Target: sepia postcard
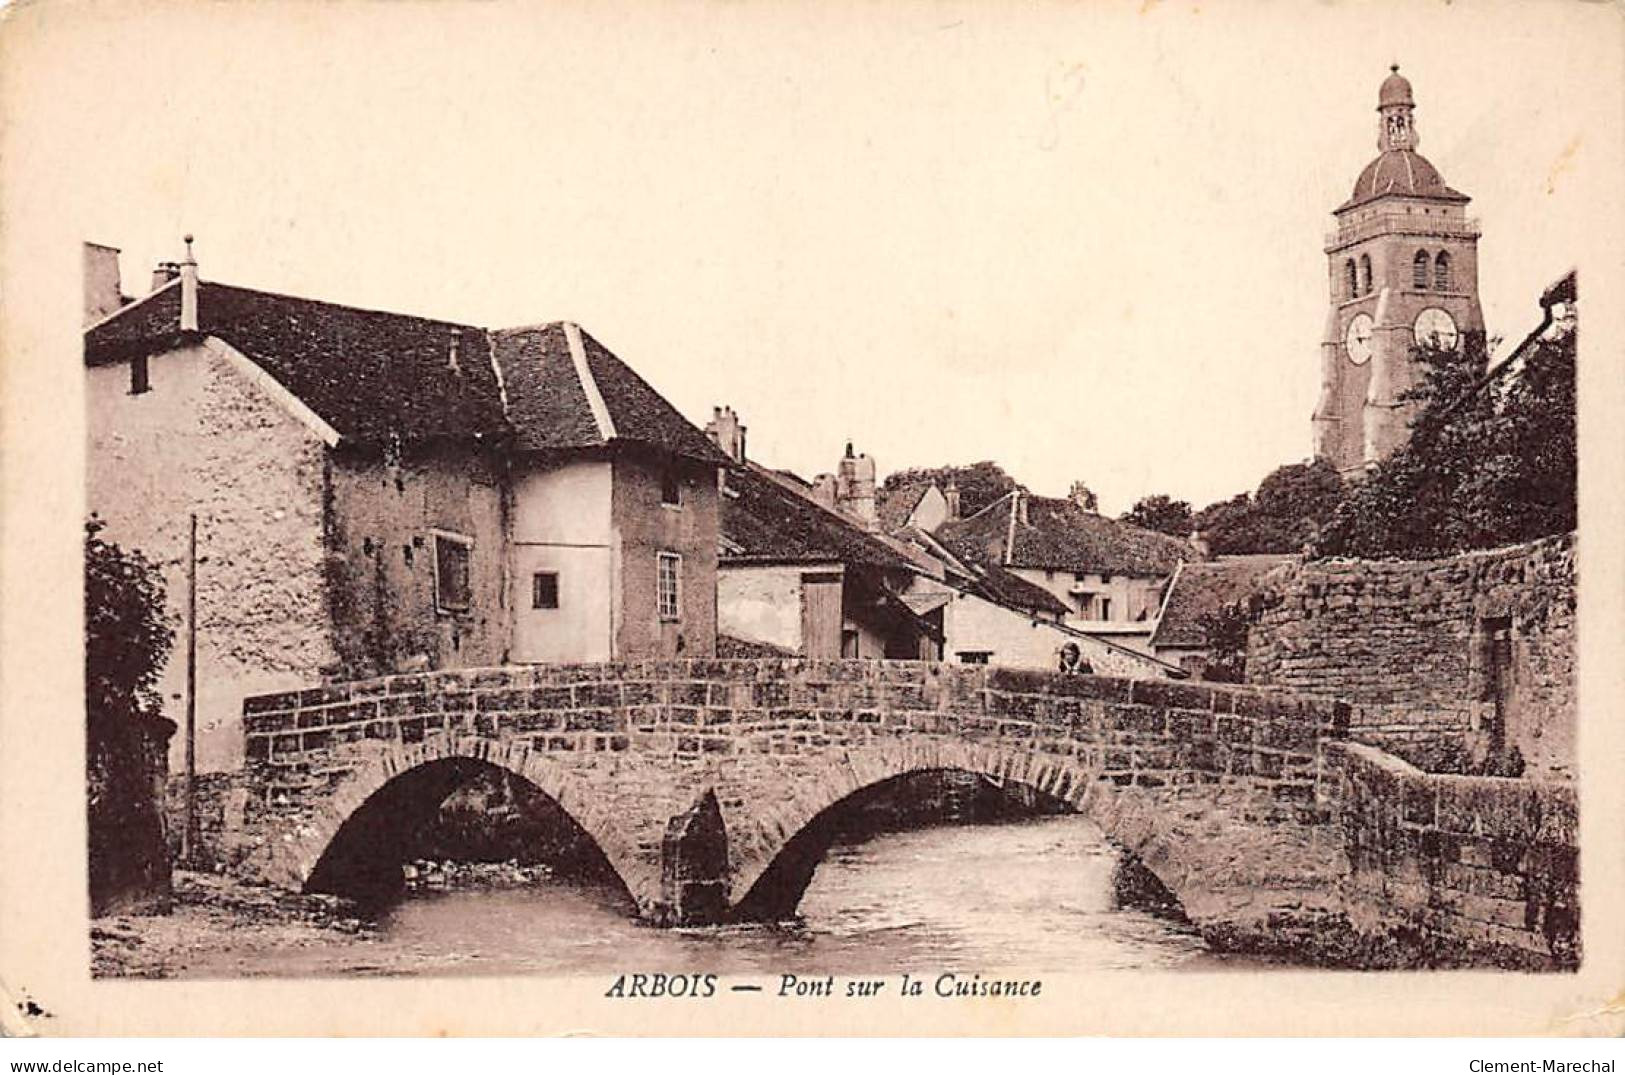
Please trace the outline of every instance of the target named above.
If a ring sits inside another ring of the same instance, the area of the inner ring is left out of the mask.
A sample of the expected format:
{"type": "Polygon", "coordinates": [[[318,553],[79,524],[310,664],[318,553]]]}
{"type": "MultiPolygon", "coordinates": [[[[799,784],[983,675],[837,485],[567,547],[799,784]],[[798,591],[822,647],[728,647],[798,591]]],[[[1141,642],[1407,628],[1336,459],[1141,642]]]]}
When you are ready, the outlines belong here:
{"type": "Polygon", "coordinates": [[[511,3],[30,3],[0,12],[3,586],[0,626],[0,1025],[8,1035],[1618,1035],[1625,1026],[1621,476],[1625,18],[1608,3],[511,3]]]}

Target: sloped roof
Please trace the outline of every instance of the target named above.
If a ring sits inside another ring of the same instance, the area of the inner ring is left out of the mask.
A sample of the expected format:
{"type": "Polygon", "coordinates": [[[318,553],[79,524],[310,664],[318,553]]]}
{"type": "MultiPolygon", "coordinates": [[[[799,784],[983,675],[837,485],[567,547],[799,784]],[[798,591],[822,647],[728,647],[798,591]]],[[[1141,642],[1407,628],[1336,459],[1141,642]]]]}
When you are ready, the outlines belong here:
{"type": "Polygon", "coordinates": [[[974,537],[945,535],[939,530],[938,534],[924,535],[966,567],[970,573],[968,589],[997,604],[1027,611],[1035,611],[1066,615],[1073,610],[1048,590],[1017,575],[1000,565],[995,558],[987,557],[985,548],[979,545],[974,537]]]}
{"type": "Polygon", "coordinates": [[[1211,561],[1193,561],[1182,564],[1171,581],[1158,624],[1150,640],[1152,647],[1205,647],[1209,642],[1200,621],[1206,615],[1259,591],[1266,575],[1295,560],[1294,556],[1279,554],[1223,556],[1211,561]]]}
{"type": "Polygon", "coordinates": [[[501,369],[510,420],[515,430],[515,446],[521,450],[552,450],[597,447],[614,442],[629,442],[709,462],[726,463],[728,458],[652,387],[588,333],[561,322],[494,332],[496,360],[501,369]],[[594,396],[601,400],[614,435],[607,438],[594,413],[594,396]],[[571,331],[578,332],[582,351],[579,364],[568,336],[571,331]]]}
{"type": "Polygon", "coordinates": [[[882,529],[890,533],[907,525],[910,517],[928,491],[935,485],[927,479],[905,483],[889,491],[882,488],[877,496],[877,512],[882,529]]]}
{"type": "Polygon", "coordinates": [[[816,503],[764,468],[749,462],[727,473],[728,494],[721,501],[721,536],[728,544],[722,562],[838,562],[890,570],[911,570],[910,562],[886,543],[837,513],[816,503]]]}
{"type": "MultiPolygon", "coordinates": [[[[638,375],[584,331],[581,362],[576,362],[562,323],[492,332],[480,327],[348,306],[208,282],[199,282],[197,336],[215,336],[245,355],[346,439],[373,443],[393,436],[409,441],[448,437],[510,437],[520,450],[577,449],[626,442],[720,464],[727,458],[638,375]],[[615,435],[606,439],[593,411],[600,398],[615,435]]],[[[189,336],[180,330],[180,283],[177,279],[85,331],[85,361],[94,365],[177,346],[189,336]]]]}
{"type": "Polygon", "coordinates": [[[1005,566],[1093,573],[1155,575],[1168,574],[1191,552],[1187,542],[1086,511],[1070,500],[1040,497],[1018,492],[1005,495],[968,519],[943,524],[937,534],[956,552],[984,564],[997,562],[1005,566]],[[1017,497],[1027,499],[1026,522],[1022,522],[1017,511],[1017,497]]]}

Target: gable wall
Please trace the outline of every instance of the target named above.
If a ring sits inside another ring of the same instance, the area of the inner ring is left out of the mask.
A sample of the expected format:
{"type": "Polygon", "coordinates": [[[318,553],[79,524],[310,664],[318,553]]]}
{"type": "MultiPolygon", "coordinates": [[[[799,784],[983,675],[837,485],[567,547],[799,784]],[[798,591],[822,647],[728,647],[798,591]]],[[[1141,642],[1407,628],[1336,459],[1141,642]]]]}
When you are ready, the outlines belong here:
{"type": "MultiPolygon", "coordinates": [[[[150,391],[131,396],[128,361],[86,369],[87,509],[107,521],[102,537],[161,563],[175,644],[160,685],[166,717],[184,724],[186,573],[189,513],[198,514],[198,766],[204,771],[234,768],[241,761],[241,698],[310,682],[335,660],[334,642],[326,626],[322,532],[324,443],[225,360],[196,345],[150,358],[150,391]]],[[[184,733],[171,740],[172,763],[182,764],[184,733]]]]}

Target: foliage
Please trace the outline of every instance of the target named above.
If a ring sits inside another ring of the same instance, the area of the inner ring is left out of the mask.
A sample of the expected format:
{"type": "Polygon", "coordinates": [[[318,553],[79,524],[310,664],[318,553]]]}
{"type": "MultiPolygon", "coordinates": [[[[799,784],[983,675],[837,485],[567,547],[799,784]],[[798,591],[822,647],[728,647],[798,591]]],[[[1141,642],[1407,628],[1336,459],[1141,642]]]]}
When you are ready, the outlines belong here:
{"type": "Polygon", "coordinates": [[[1074,481],[1069,489],[1068,498],[1078,504],[1086,511],[1093,513],[1098,511],[1098,496],[1082,481],[1074,481]]]}
{"type": "Polygon", "coordinates": [[[98,537],[105,524],[93,515],[85,526],[85,654],[87,716],[92,720],[129,718],[156,715],[161,705],[157,680],[173,644],[173,632],[164,618],[164,587],[158,567],[138,552],[125,550],[98,537]]]}
{"type": "Polygon", "coordinates": [[[960,496],[960,516],[969,517],[1008,493],[1022,486],[993,461],[982,461],[971,465],[930,468],[911,468],[889,474],[882,484],[879,495],[882,500],[906,486],[919,482],[934,482],[945,491],[950,480],[957,486],[960,496]]]}
{"type": "Polygon", "coordinates": [[[1529,540],[1574,529],[1577,524],[1576,487],[1575,366],[1576,332],[1568,331],[1531,345],[1518,368],[1484,385],[1485,350],[1481,339],[1470,339],[1461,354],[1422,349],[1415,354],[1424,375],[1408,397],[1421,406],[1409,444],[1373,470],[1353,488],[1323,533],[1320,552],[1332,555],[1434,557],[1529,540]]]}
{"type": "Polygon", "coordinates": [[[1245,683],[1247,645],[1249,628],[1254,618],[1254,610],[1250,602],[1236,601],[1202,614],[1198,622],[1208,641],[1209,653],[1202,677],[1213,682],[1245,683]]]}
{"type": "Polygon", "coordinates": [[[1120,517],[1121,521],[1146,529],[1181,538],[1187,538],[1192,530],[1193,517],[1191,506],[1187,501],[1173,499],[1166,495],[1157,494],[1142,498],[1127,512],[1120,517]]]}
{"type": "Polygon", "coordinates": [[[1192,527],[1200,530],[1215,554],[1274,553],[1296,553],[1313,540],[1321,523],[1332,515],[1343,496],[1343,484],[1334,467],[1323,460],[1280,466],[1264,478],[1254,495],[1243,493],[1204,508],[1193,516],[1192,527]]]}

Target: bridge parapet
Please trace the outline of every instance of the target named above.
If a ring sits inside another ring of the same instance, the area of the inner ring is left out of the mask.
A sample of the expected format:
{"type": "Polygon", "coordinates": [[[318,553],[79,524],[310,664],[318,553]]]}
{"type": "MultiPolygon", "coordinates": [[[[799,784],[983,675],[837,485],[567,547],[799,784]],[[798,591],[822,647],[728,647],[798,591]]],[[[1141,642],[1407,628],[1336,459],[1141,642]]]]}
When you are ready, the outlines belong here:
{"type": "Polygon", "coordinates": [[[468,755],[524,775],[553,798],[597,841],[647,913],[673,899],[661,890],[661,848],[669,823],[714,791],[727,832],[729,899],[739,905],[795,836],[845,796],[886,779],[932,768],[959,768],[1025,783],[1087,809],[1094,787],[1190,797],[1215,784],[1250,794],[1259,820],[1313,815],[1323,770],[1318,744],[1343,733],[1349,711],[1339,703],[1247,688],[909,662],[698,659],[502,668],[409,674],[249,698],[244,705],[249,823],[264,835],[263,873],[285,884],[304,884],[351,813],[397,776],[435,762],[468,755]]]}

